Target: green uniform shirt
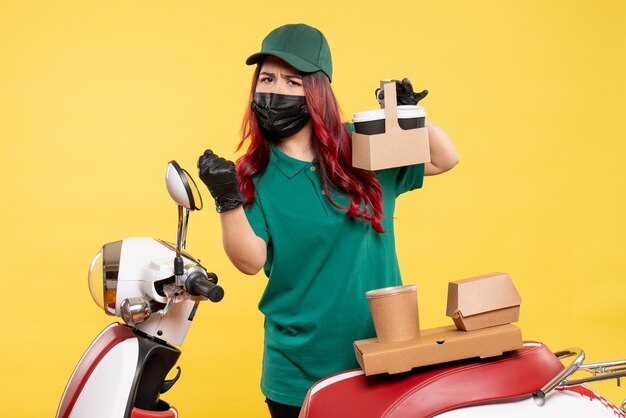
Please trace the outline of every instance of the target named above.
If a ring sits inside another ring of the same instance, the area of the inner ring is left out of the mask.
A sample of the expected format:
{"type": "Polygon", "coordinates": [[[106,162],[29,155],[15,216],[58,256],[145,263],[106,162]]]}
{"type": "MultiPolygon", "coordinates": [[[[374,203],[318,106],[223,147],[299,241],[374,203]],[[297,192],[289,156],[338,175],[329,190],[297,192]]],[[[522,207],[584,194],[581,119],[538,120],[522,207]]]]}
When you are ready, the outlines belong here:
{"type": "MultiPolygon", "coordinates": [[[[265,316],[265,338],[261,385],[262,392],[269,399],[284,404],[300,406],[310,386],[322,377],[347,369],[358,367],[352,345],[355,340],[374,337],[375,332],[365,294],[368,290],[402,284],[395,248],[393,219],[396,196],[422,186],[425,165],[380,170],[376,173],[384,194],[384,234],[377,233],[368,221],[348,217],[345,212],[331,205],[324,194],[316,163],[292,159],[273,145],[269,165],[256,179],[256,200],[246,211],[247,218],[255,233],[267,242],[267,260],[264,269],[269,280],[258,307],[265,316]]],[[[349,201],[347,197],[334,193],[334,202],[346,207],[349,201]]]]}

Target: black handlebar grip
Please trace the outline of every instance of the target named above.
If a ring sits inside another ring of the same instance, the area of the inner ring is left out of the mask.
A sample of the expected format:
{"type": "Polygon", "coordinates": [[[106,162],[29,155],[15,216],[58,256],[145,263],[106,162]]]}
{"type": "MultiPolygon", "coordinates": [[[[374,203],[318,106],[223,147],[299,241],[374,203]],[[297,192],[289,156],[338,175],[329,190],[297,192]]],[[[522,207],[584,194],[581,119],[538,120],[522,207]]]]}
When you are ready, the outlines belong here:
{"type": "Polygon", "coordinates": [[[222,287],[213,283],[200,275],[191,275],[187,280],[185,284],[187,290],[191,295],[196,296],[203,296],[207,298],[213,302],[218,302],[222,300],[224,296],[224,291],[222,287]]]}

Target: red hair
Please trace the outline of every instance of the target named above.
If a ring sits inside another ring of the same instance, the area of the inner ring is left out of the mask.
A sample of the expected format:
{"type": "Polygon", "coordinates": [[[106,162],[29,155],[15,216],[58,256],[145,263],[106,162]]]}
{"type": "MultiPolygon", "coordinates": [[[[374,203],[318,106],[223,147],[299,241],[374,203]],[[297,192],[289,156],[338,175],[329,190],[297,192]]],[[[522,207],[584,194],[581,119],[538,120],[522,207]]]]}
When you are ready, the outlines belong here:
{"type": "MultiPolygon", "coordinates": [[[[383,232],[381,219],[383,215],[383,198],[381,186],[374,173],[352,167],[352,146],[351,139],[340,116],[339,107],[331,88],[329,79],[323,73],[319,72],[303,74],[303,86],[308,110],[311,118],[314,135],[313,146],[316,153],[321,178],[326,197],[333,206],[346,211],[349,217],[362,218],[370,222],[377,232],[383,232]],[[336,204],[332,199],[332,188],[343,192],[351,197],[350,205],[346,208],[336,204]]],[[[250,107],[255,92],[260,66],[258,66],[254,74],[248,105],[242,124],[242,138],[236,150],[240,149],[249,138],[250,144],[245,154],[236,161],[240,188],[250,204],[254,201],[255,185],[252,177],[265,170],[269,162],[270,152],[269,142],[264,138],[255,116],[250,107]]]]}

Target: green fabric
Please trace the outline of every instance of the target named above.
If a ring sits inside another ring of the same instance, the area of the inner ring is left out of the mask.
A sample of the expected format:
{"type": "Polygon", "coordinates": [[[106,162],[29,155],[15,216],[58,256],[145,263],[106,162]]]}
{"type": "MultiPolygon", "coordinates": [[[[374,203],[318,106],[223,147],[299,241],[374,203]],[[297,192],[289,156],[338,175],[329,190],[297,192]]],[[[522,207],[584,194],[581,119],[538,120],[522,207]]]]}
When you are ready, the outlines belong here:
{"type": "MultiPolygon", "coordinates": [[[[375,333],[368,304],[364,294],[368,290],[402,284],[395,249],[393,219],[396,197],[402,193],[422,186],[424,164],[394,169],[382,170],[376,173],[384,193],[384,234],[379,234],[365,221],[347,217],[345,212],[332,206],[325,197],[316,164],[293,159],[273,146],[270,161],[265,171],[256,178],[256,200],[245,212],[256,234],[267,242],[267,260],[264,270],[269,280],[258,306],[265,316],[265,340],[261,388],[266,397],[279,403],[300,406],[310,385],[323,377],[347,369],[358,367],[352,345],[354,340],[374,337],[375,333]]],[[[334,195],[334,202],[345,205],[349,202],[346,196],[334,195]]]]}
{"type": "Polygon", "coordinates": [[[251,65],[261,62],[268,55],[276,56],[289,64],[296,69],[305,73],[310,73],[320,71],[324,72],[332,82],[332,60],[329,46],[327,41],[323,34],[315,28],[304,24],[288,24],[275,29],[266,36],[262,43],[261,51],[252,55],[246,60],[246,64],[251,65]]]}

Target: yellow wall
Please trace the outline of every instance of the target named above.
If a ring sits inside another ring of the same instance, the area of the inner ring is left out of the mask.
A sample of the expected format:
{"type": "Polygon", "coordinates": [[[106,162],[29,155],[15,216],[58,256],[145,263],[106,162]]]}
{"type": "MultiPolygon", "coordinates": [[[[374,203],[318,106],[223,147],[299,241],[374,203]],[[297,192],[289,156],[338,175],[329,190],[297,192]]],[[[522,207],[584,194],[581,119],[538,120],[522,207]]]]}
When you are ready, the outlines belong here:
{"type": "MultiPolygon", "coordinates": [[[[195,174],[196,157],[207,147],[233,159],[252,70],[243,63],[270,29],[288,22],[306,22],[323,30],[332,46],[335,70],[333,86],[347,119],[355,112],[377,107],[372,94],[380,78],[410,77],[416,87],[432,92],[423,103],[431,119],[450,133],[463,160],[451,173],[426,180],[424,189],[401,198],[397,215],[398,252],[405,282],[418,283],[422,327],[447,325],[444,309],[448,281],[497,270],[510,272],[524,298],[520,323],[525,339],[545,341],[552,349],[581,345],[591,361],[626,358],[624,324],[626,205],[622,164],[625,151],[625,2],[542,1],[392,2],[385,14],[379,1],[262,2],[84,1],[6,1],[0,1],[0,135],[2,203],[0,255],[3,269],[1,314],[2,328],[0,398],[10,401],[11,417],[53,416],[65,384],[83,351],[103,326],[113,321],[94,305],[86,288],[86,272],[91,258],[103,243],[131,236],[151,236],[175,240],[176,210],[163,185],[166,162],[174,158],[195,174]]],[[[222,304],[203,304],[183,348],[181,380],[166,397],[186,417],[267,417],[258,388],[262,342],[262,318],[255,308],[266,278],[245,276],[232,269],[221,248],[218,218],[203,187],[207,208],[191,217],[188,249],[220,276],[227,295],[222,304]]],[[[626,391],[610,383],[594,385],[616,403],[623,399],[626,391]]]]}

